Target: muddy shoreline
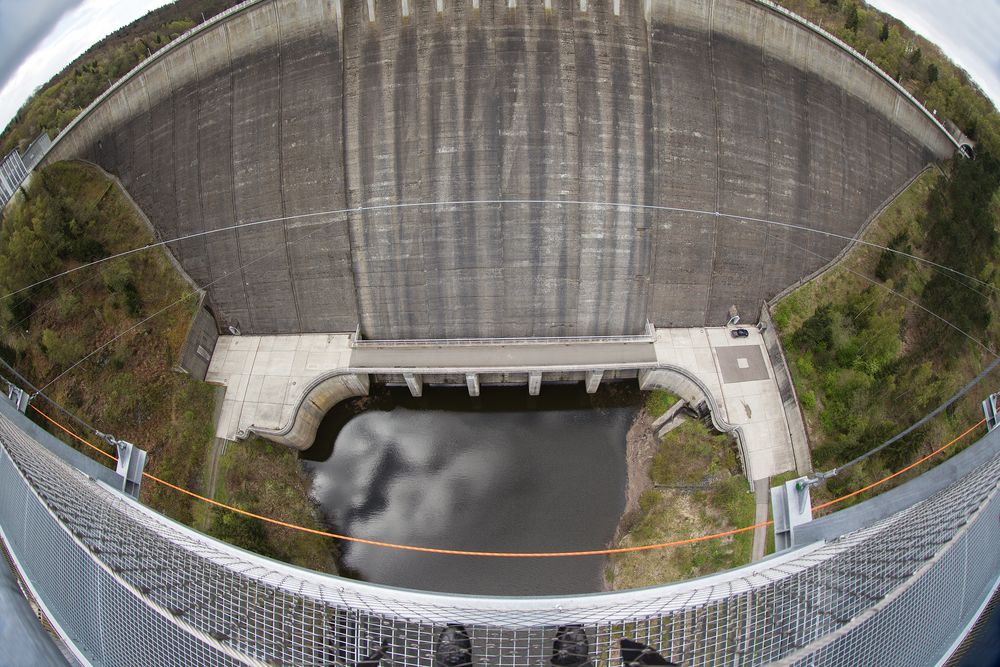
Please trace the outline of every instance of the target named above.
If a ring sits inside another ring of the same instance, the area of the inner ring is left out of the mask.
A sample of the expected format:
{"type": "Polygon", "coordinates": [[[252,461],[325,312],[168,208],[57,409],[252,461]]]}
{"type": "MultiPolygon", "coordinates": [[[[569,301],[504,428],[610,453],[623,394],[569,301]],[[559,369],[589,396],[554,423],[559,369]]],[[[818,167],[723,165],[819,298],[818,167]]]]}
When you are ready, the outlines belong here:
{"type": "MultiPolygon", "coordinates": [[[[652,463],[658,449],[659,444],[652,427],[654,419],[642,403],[626,435],[626,464],[627,478],[625,492],[626,500],[622,515],[616,527],[613,537],[608,546],[613,549],[629,531],[639,512],[639,500],[643,493],[654,486],[650,474],[652,463]]],[[[609,584],[606,570],[601,583],[604,591],[616,590],[609,584]]],[[[608,559],[610,565],[610,555],[608,559]]]]}

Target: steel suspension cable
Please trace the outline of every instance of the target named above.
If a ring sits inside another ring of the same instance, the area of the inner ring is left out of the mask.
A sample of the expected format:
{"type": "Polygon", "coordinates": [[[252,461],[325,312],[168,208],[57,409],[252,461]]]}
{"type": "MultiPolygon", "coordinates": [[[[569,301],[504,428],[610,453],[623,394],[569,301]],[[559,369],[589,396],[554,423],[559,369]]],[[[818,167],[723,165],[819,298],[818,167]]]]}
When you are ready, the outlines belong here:
{"type": "Polygon", "coordinates": [[[0,301],[53,280],[102,263],[157,247],[169,245],[204,236],[281,222],[323,216],[347,215],[416,208],[449,206],[548,205],[584,206],[694,214],[736,221],[754,222],[772,226],[814,234],[880,249],[957,275],[995,292],[1000,292],[1000,288],[953,268],[913,254],[850,236],[813,228],[803,225],[722,212],[661,205],[589,200],[554,199],[480,199],[476,200],[451,200],[370,205],[327,210],[251,221],[179,236],[166,240],[156,241],[71,268],[39,280],[1,296],[0,301]]]}
{"type": "Polygon", "coordinates": [[[202,286],[187,293],[116,335],[112,338],[91,351],[39,388],[35,393],[40,394],[50,386],[93,356],[132,331],[195,295],[199,294],[213,285],[237,273],[241,275],[245,268],[278,252],[286,250],[287,246],[307,241],[322,228],[317,228],[302,238],[290,242],[286,245],[277,245],[262,255],[244,263],[202,286]]]}

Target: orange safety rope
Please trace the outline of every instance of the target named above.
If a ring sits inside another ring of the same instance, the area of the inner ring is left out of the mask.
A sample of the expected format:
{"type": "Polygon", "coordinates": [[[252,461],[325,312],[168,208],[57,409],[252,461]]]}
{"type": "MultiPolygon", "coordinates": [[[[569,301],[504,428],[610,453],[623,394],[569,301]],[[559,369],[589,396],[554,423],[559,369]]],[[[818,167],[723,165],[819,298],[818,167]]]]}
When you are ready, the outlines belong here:
{"type": "Polygon", "coordinates": [[[984,418],[959,435],[954,438],[946,444],[927,455],[903,468],[898,471],[862,488],[817,506],[812,509],[815,511],[828,507],[869,490],[886,482],[910,470],[950,447],[984,424],[986,420],[984,418]]]}
{"type": "MultiPolygon", "coordinates": [[[[448,555],[487,557],[526,558],[567,557],[609,555],[645,551],[686,545],[725,537],[750,531],[773,524],[772,520],[740,528],[708,535],[648,545],[580,551],[554,552],[494,552],[459,550],[414,546],[348,536],[285,522],[217,501],[166,481],[145,472],[143,476],[166,487],[212,505],[252,518],[283,527],[315,535],[375,546],[409,551],[448,555]]],[[[908,466],[865,487],[813,508],[819,510],[840,502],[884,483],[902,474],[957,443],[984,423],[983,419],[941,447],[908,466]]],[[[35,406],[30,406],[50,422],[80,442],[112,459],[116,458],[93,445],[50,417],[35,406]]]]}
{"type": "Polygon", "coordinates": [[[106,452],[70,430],[60,423],[53,419],[34,405],[30,403],[30,407],[49,422],[73,438],[104,456],[117,461],[117,457],[106,452]]]}

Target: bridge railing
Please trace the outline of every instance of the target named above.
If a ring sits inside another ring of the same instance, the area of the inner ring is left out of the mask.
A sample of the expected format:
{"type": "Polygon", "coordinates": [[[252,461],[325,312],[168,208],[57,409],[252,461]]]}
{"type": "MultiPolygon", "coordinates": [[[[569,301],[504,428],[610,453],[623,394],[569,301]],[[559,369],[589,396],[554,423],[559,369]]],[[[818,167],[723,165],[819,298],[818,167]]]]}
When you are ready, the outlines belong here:
{"type": "Polygon", "coordinates": [[[954,480],[930,494],[901,487],[915,502],[889,516],[755,564],[692,581],[626,592],[542,598],[456,596],[383,587],[308,571],[248,553],[180,525],[79,472],[59,456],[57,446],[40,446],[48,434],[29,436],[26,418],[0,399],[0,534],[22,575],[60,633],[94,664],[305,665],[353,664],[388,640],[393,665],[432,665],[437,634],[449,623],[465,624],[481,665],[548,665],[557,626],[579,622],[588,632],[596,665],[616,664],[615,643],[623,634],[659,647],[668,657],[685,665],[760,665],[780,660],[787,664],[931,664],[947,651],[996,583],[1000,565],[1000,528],[997,524],[1000,439],[991,435],[948,463],[958,467],[972,449],[976,455],[954,480]]]}
{"type": "Polygon", "coordinates": [[[655,327],[647,321],[644,334],[630,335],[604,335],[582,336],[540,337],[507,337],[424,339],[363,339],[360,334],[360,325],[351,339],[351,347],[379,347],[482,346],[560,344],[650,344],[656,341],[655,327]]]}

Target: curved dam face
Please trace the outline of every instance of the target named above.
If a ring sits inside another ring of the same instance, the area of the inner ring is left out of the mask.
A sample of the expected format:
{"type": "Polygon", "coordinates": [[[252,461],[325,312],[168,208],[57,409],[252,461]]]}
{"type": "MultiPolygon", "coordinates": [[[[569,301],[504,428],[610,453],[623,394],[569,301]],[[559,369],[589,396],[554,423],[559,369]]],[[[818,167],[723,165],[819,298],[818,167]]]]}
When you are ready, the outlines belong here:
{"type": "Polygon", "coordinates": [[[250,333],[354,331],[375,339],[639,334],[648,320],[659,326],[723,325],[733,304],[745,319],[755,320],[763,301],[823,266],[845,246],[841,239],[756,221],[720,218],[715,211],[854,236],[872,213],[929,162],[952,154],[951,140],[921,110],[860,61],[815,30],[762,4],[748,0],[561,1],[557,0],[265,0],[251,3],[162,50],[61,137],[47,159],[85,158],[118,175],[164,239],[275,218],[284,220],[193,238],[170,247],[190,275],[207,290],[218,321],[250,333]],[[598,205],[585,201],[664,206],[685,211],[598,205]]]}

